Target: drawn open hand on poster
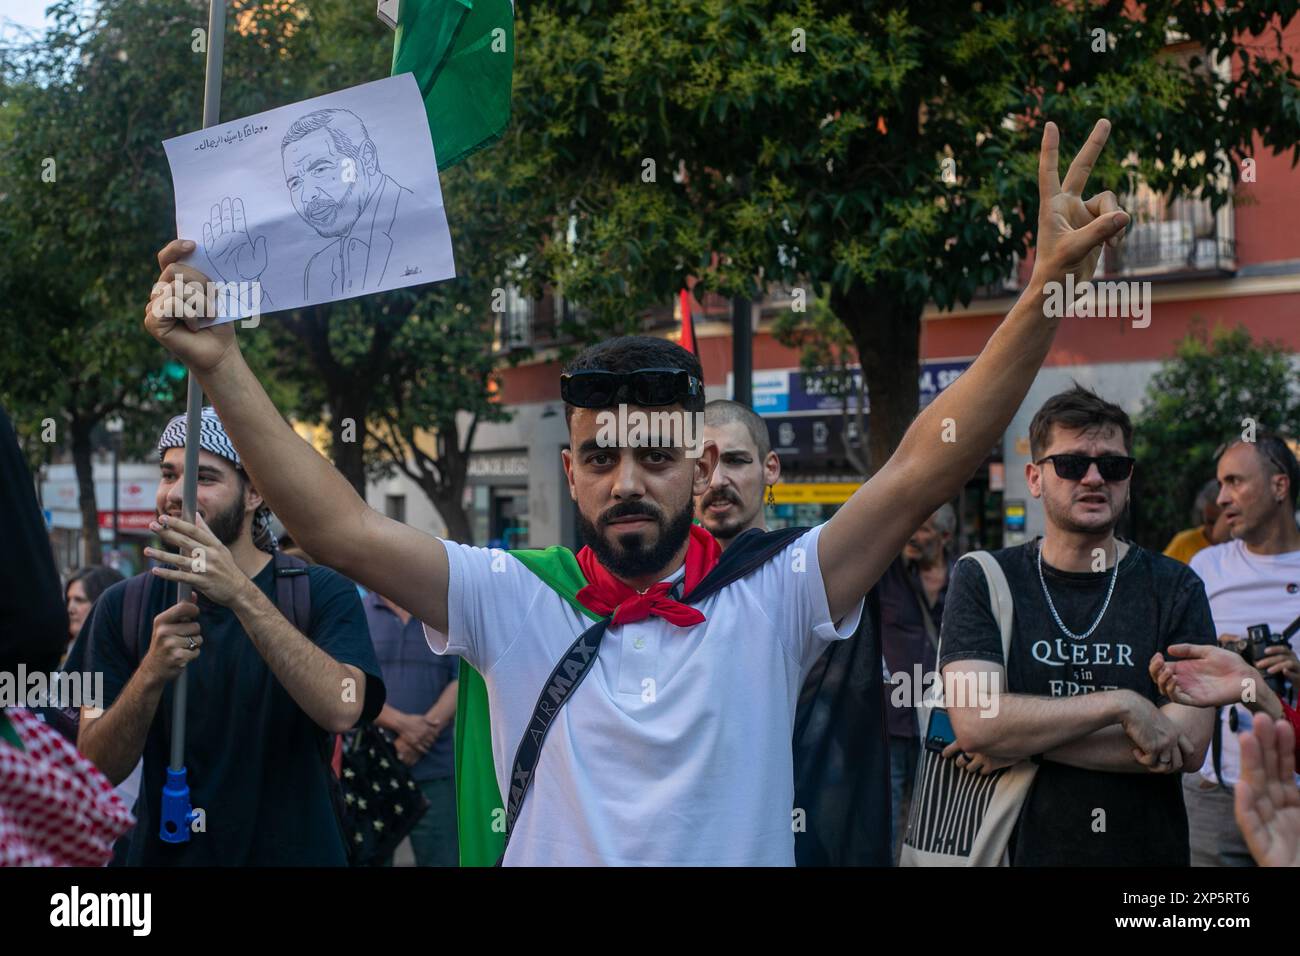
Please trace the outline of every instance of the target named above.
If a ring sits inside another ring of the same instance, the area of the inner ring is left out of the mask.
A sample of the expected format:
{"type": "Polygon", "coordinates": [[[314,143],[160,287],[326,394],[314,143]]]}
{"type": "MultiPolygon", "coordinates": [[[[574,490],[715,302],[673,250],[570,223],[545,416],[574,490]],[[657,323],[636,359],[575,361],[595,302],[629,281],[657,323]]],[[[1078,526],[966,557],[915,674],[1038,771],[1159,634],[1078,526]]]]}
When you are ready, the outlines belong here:
{"type": "Polygon", "coordinates": [[[226,282],[253,281],[259,279],[268,264],[266,237],[261,235],[255,242],[248,232],[242,199],[226,197],[212,207],[209,221],[203,224],[202,239],[207,255],[220,279],[226,282]]]}
{"type": "Polygon", "coordinates": [[[171,138],[163,143],[174,178],[178,235],[200,244],[187,263],[207,273],[225,296],[217,306],[216,321],[250,318],[255,314],[292,309],[451,278],[456,272],[426,108],[413,74],[405,73],[171,138]]]}

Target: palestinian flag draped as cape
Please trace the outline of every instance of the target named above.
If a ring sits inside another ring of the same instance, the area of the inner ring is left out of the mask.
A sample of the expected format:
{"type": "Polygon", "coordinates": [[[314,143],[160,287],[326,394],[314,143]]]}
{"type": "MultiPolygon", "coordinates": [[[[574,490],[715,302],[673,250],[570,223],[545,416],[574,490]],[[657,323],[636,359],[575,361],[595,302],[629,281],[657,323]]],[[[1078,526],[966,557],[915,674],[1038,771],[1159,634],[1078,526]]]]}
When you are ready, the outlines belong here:
{"type": "MultiPolygon", "coordinates": [[[[861,627],[851,639],[832,643],[813,667],[800,692],[794,735],[795,806],[804,810],[804,831],[796,830],[797,865],[890,865],[890,768],[884,710],[883,673],[879,631],[879,604],[874,591],[869,596],[861,627]]],[[[492,866],[501,858],[505,835],[505,815],[493,761],[487,693],[483,678],[464,661],[459,668],[459,689],[454,742],[460,860],[462,866],[492,866]]],[[[517,550],[509,552],[593,623],[601,618],[579,602],[577,595],[588,583],[573,552],[557,546],[542,550],[517,550]]]]}

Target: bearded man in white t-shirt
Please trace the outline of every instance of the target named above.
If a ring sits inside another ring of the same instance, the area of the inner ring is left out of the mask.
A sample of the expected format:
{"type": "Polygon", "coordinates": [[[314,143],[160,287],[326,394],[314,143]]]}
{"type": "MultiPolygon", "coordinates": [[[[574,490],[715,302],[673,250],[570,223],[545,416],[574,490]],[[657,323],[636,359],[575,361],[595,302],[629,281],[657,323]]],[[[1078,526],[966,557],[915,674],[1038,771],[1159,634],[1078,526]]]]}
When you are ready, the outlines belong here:
{"type": "Polygon", "coordinates": [[[158,255],[163,271],[145,316],[148,330],[191,369],[218,410],[251,478],[296,540],[316,559],[394,600],[428,625],[428,640],[435,653],[458,653],[483,676],[488,700],[496,776],[514,827],[503,859],[508,864],[793,865],[791,729],[802,675],[830,641],[847,638],[858,624],[864,595],[914,531],[940,504],[955,496],[1012,420],[1051,345],[1058,321],[1045,306],[1067,281],[1089,281],[1104,243],[1115,244],[1129,220],[1109,191],[1083,201],[1081,194],[1110,129],[1103,119],[1060,180],[1057,127],[1046,123],[1040,156],[1037,249],[1029,285],[974,364],[916,418],[895,452],[831,519],[799,537],[750,573],[688,607],[689,591],[717,558],[716,541],[690,524],[694,497],[705,492],[719,455],[714,445],[690,446],[688,422],[703,409],[702,371],[694,355],[661,340],[633,337],[596,345],[571,362],[561,380],[570,440],[562,462],[587,547],[577,557],[588,587],[597,586],[608,625],[591,656],[581,653],[592,603],[565,596],[516,556],[436,539],[369,508],[346,481],[285,423],[241,357],[230,324],[202,328],[186,315],[187,284],[206,279],[180,262],[194,244],[176,239],[158,255]],[[524,784],[510,758],[540,740],[545,745],[524,784]],[[667,412],[659,431],[632,416],[667,412]]]}
{"type": "MultiPolygon", "coordinates": [[[[1187,774],[1184,784],[1193,866],[1251,866],[1251,856],[1234,818],[1232,790],[1240,776],[1240,752],[1237,734],[1251,729],[1253,712],[1262,711],[1282,716],[1277,692],[1266,683],[1271,680],[1284,694],[1300,683],[1300,666],[1294,648],[1296,637],[1286,642],[1280,634],[1300,616],[1300,532],[1295,519],[1297,495],[1300,491],[1300,467],[1287,445],[1275,435],[1259,432],[1253,441],[1238,441],[1228,446],[1219,459],[1217,469],[1221,487],[1218,500],[1233,540],[1197,552],[1189,566],[1203,580],[1221,645],[1234,650],[1246,650],[1247,629],[1265,623],[1276,638],[1254,661],[1255,670],[1240,663],[1231,673],[1212,655],[1203,654],[1168,669],[1171,674],[1181,669],[1183,680],[1208,669],[1222,670],[1226,686],[1235,685],[1236,704],[1224,699],[1174,697],[1196,704],[1228,704],[1219,711],[1216,740],[1198,774],[1187,774]]],[[[1178,647],[1170,647],[1171,657],[1181,653],[1178,647]]],[[[1204,687],[1210,684],[1206,674],[1200,674],[1204,687]]]]}

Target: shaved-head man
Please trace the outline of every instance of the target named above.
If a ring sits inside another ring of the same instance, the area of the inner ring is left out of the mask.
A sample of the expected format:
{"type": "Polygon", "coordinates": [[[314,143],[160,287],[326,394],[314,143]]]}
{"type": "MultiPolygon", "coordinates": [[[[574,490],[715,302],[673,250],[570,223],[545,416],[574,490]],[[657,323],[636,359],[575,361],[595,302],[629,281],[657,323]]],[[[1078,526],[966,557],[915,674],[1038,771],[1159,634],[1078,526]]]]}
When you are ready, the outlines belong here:
{"type": "Polygon", "coordinates": [[[714,400],[705,406],[705,440],[716,443],[719,457],[707,490],[696,501],[696,518],[719,542],[724,549],[741,533],[752,528],[765,529],[764,499],[770,488],[779,481],[781,472],[780,460],[771,447],[766,425],[758,414],[745,406],[730,400],[714,400]]]}

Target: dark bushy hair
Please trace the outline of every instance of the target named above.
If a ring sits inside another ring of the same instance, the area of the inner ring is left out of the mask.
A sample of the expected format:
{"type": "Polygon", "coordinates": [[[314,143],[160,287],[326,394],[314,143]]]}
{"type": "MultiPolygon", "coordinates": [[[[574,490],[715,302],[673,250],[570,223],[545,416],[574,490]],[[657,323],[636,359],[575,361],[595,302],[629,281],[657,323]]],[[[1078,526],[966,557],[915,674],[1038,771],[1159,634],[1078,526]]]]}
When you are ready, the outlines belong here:
{"type": "MultiPolygon", "coordinates": [[[[621,336],[598,343],[584,350],[566,365],[562,371],[566,373],[589,370],[628,372],[644,368],[670,368],[683,369],[703,382],[702,367],[698,358],[680,345],[665,339],[649,336],[621,336]]],[[[683,404],[687,412],[703,411],[705,403],[703,393],[683,404]]],[[[573,406],[565,404],[566,423],[571,418],[573,406]]]]}
{"type": "Polygon", "coordinates": [[[1049,445],[1053,426],[1058,425],[1071,430],[1080,430],[1112,425],[1119,427],[1126,452],[1131,453],[1133,446],[1133,426],[1127,413],[1118,405],[1107,401],[1092,391],[1075,382],[1072,388],[1049,398],[1037,412],[1031,422],[1029,432],[1031,456],[1036,462],[1049,445]]]}
{"type": "Polygon", "coordinates": [[[717,399],[707,403],[705,407],[705,425],[719,426],[739,422],[743,424],[755,445],[758,461],[761,465],[771,450],[769,433],[766,425],[762,418],[749,407],[731,400],[717,399]]]}

